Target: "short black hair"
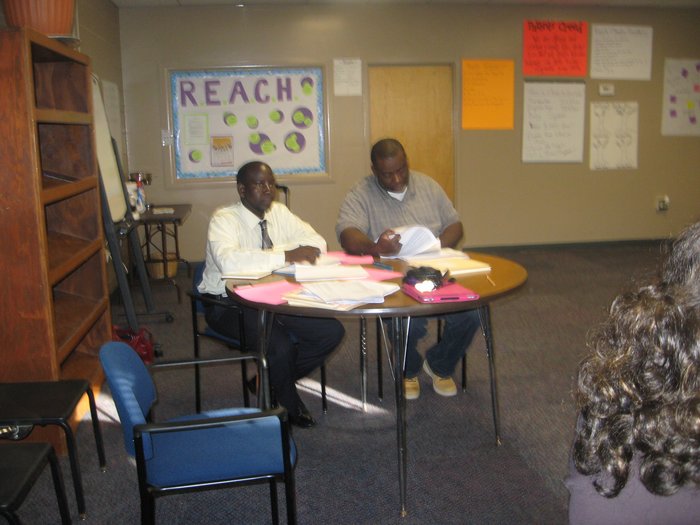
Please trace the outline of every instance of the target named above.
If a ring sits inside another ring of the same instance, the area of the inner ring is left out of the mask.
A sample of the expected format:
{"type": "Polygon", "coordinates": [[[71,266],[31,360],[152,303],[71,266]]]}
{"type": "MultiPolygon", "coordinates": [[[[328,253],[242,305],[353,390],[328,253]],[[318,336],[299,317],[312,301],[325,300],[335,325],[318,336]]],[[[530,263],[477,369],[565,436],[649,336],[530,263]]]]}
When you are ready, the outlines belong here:
{"type": "Polygon", "coordinates": [[[393,138],[386,138],[380,140],[373,145],[371,152],[371,159],[372,165],[376,165],[377,159],[385,159],[394,157],[401,153],[405,154],[404,148],[400,142],[393,138]]]}
{"type": "Polygon", "coordinates": [[[269,165],[261,161],[252,161],[247,163],[240,167],[237,173],[236,178],[237,184],[243,184],[247,183],[249,178],[253,173],[265,168],[269,169],[271,173],[272,171],[269,165]]]}

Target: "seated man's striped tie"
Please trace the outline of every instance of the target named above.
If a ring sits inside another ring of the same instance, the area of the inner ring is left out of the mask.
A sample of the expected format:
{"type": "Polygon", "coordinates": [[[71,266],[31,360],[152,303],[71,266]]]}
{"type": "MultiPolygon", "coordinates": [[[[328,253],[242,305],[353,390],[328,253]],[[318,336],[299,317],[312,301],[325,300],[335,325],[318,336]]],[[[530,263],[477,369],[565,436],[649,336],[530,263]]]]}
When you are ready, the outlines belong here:
{"type": "Polygon", "coordinates": [[[269,249],[273,249],[273,244],[271,239],[269,236],[267,229],[267,220],[263,220],[259,222],[261,230],[262,242],[261,246],[263,250],[269,249]]]}

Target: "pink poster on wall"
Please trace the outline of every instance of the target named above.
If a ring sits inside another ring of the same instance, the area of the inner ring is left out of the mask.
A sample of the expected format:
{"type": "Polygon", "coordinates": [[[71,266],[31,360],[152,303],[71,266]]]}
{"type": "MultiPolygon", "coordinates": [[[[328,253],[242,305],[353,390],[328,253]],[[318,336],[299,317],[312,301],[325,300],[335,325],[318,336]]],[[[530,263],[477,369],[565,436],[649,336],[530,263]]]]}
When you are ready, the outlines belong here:
{"type": "Polygon", "coordinates": [[[567,77],[585,77],[587,72],[588,22],[577,21],[525,20],[523,24],[523,76],[567,77]]]}

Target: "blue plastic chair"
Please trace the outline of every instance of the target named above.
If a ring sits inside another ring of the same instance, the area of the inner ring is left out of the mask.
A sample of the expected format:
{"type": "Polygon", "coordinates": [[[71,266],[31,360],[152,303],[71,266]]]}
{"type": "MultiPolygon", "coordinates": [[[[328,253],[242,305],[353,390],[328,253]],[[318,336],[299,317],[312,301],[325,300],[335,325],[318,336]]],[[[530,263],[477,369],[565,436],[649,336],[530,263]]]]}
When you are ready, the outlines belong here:
{"type": "Polygon", "coordinates": [[[203,490],[231,487],[237,485],[269,482],[273,524],[278,522],[277,481],[284,482],[288,523],[296,523],[295,485],[293,468],[296,462],[296,449],[290,434],[287,413],[283,407],[265,411],[254,408],[230,408],[180,416],[164,422],[150,422],[149,418],[157,398],[155,386],[148,369],[131,347],[121,342],[109,342],[101,347],[100,360],[121,421],[125,448],[136,460],[141,506],[142,524],[155,523],[155,498],[161,496],[203,490]]]}

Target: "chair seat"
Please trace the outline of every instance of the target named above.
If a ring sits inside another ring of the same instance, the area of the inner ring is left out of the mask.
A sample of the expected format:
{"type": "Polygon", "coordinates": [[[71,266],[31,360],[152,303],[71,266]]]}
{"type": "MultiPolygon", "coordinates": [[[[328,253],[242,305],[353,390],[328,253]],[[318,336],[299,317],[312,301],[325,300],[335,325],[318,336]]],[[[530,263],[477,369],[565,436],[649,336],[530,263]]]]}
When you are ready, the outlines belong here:
{"type": "MultiPolygon", "coordinates": [[[[283,455],[280,438],[279,419],[273,416],[193,431],[150,434],[150,438],[154,459],[147,459],[148,483],[157,487],[210,482],[219,479],[257,477],[262,472],[277,474],[284,472],[283,455]],[[173,464],[171,457],[178,457],[178,465],[173,464]],[[182,469],[182,465],[188,465],[188,469],[182,469]]],[[[256,413],[261,411],[256,408],[236,408],[216,410],[174,418],[167,422],[181,422],[256,413]]],[[[296,461],[296,450],[294,442],[290,436],[290,455],[292,466],[296,461]]]]}
{"type": "Polygon", "coordinates": [[[0,420],[5,421],[11,420],[16,423],[32,422],[41,424],[42,421],[51,422],[68,420],[74,412],[75,408],[86,392],[89,384],[84,380],[62,380],[60,381],[34,382],[0,383],[0,420]]]}
{"type": "Polygon", "coordinates": [[[0,447],[0,509],[17,509],[22,502],[47,463],[51,447],[48,443],[2,443],[0,447]]]}

